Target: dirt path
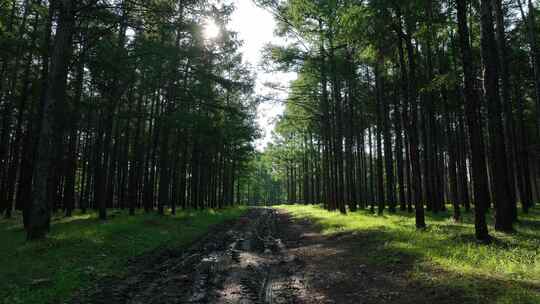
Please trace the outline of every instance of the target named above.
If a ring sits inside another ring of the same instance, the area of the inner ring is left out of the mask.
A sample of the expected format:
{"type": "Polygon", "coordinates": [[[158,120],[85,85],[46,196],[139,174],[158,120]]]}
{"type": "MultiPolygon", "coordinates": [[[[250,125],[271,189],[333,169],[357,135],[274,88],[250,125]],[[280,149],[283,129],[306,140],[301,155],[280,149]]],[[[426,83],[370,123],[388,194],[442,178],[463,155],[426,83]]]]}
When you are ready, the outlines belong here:
{"type": "MultiPolygon", "coordinates": [[[[294,220],[286,213],[272,209],[254,208],[237,221],[217,228],[187,250],[181,251],[158,251],[136,259],[129,266],[127,279],[110,278],[89,291],[81,292],[71,303],[104,303],[157,304],[182,303],[253,304],[310,303],[314,304],[413,303],[459,303],[459,296],[437,288],[420,289],[407,279],[405,270],[395,266],[389,269],[368,265],[358,258],[358,248],[350,245],[370,243],[368,236],[347,234],[324,236],[308,221],[294,220]]],[[[407,257],[402,257],[405,264],[407,257]]]]}
{"type": "Polygon", "coordinates": [[[168,303],[240,303],[244,304],[257,303],[306,303],[301,297],[305,288],[301,276],[303,263],[286,248],[283,240],[288,234],[287,227],[280,227],[286,217],[272,209],[254,208],[235,223],[219,227],[185,251],[165,251],[157,252],[138,258],[131,263],[128,278],[120,280],[113,278],[107,279],[91,290],[79,293],[71,303],[129,303],[133,304],[168,303]]]}

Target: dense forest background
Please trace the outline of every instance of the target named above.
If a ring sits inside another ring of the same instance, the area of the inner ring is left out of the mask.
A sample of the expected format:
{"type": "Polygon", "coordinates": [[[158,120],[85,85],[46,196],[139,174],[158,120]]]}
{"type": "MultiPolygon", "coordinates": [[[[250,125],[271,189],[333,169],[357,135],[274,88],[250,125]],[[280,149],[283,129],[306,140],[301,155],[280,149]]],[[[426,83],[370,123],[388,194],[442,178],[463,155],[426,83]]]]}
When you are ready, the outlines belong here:
{"type": "Polygon", "coordinates": [[[51,212],[63,211],[69,217],[76,207],[84,211],[96,209],[101,219],[106,219],[108,208],[128,209],[130,214],[141,208],[148,212],[155,209],[162,215],[168,209],[175,214],[175,208],[218,208],[234,204],[233,193],[253,149],[252,142],[258,133],[254,120],[258,103],[253,94],[254,75],[249,67],[243,64],[239,50],[240,42],[235,33],[225,28],[233,5],[207,1],[140,1],[0,0],[0,210],[8,218],[14,209],[22,211],[29,239],[42,237],[48,231],[51,212]],[[208,22],[220,28],[219,36],[208,39],[203,33],[208,22]]]}
{"type": "Polygon", "coordinates": [[[14,210],[21,210],[29,240],[44,237],[50,227],[50,213],[96,210],[102,220],[110,208],[174,213],[177,208],[219,208],[239,203],[311,203],[344,213],[361,209],[415,212],[417,228],[426,227],[424,210],[438,213],[451,202],[454,219],[459,222],[462,211],[474,210],[477,239],[490,240],[485,214],[493,208],[496,230],[511,232],[520,208],[526,213],[540,196],[538,147],[540,127],[540,77],[538,4],[531,0],[379,1],[257,0],[257,4],[273,13],[279,23],[277,34],[291,42],[285,46],[267,45],[264,66],[270,71],[295,71],[299,78],[291,84],[284,114],[279,119],[272,144],[263,153],[254,151],[254,141],[259,135],[255,120],[259,99],[254,93],[254,69],[244,64],[239,49],[242,42],[226,27],[235,4],[218,1],[55,0],[2,0],[0,6],[0,212],[9,218],[14,210]],[[221,30],[213,40],[202,32],[210,21],[221,30]]]}
{"type": "Polygon", "coordinates": [[[540,79],[538,5],[531,0],[504,1],[500,0],[410,1],[309,1],[305,0],[261,1],[281,22],[279,34],[296,42],[286,46],[268,46],[266,52],[267,65],[272,69],[298,72],[299,78],[292,84],[286,110],[278,122],[274,141],[258,164],[282,187],[277,195],[273,183],[269,183],[264,195],[271,201],[278,200],[296,203],[315,203],[343,213],[368,208],[377,213],[403,211],[415,212],[417,228],[426,227],[424,210],[436,213],[447,210],[447,203],[451,203],[454,220],[459,221],[463,210],[475,212],[476,238],[489,241],[485,214],[493,208],[496,230],[510,232],[518,218],[518,206],[526,213],[539,198],[538,177],[538,137],[540,125],[540,79]]]}

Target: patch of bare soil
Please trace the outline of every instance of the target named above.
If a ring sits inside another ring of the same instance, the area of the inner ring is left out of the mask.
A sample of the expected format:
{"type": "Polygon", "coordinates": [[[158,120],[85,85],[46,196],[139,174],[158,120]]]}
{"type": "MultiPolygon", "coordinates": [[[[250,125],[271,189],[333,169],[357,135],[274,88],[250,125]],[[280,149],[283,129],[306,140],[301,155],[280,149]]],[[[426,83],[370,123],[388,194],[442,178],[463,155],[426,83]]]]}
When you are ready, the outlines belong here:
{"type": "Polygon", "coordinates": [[[96,286],[77,295],[68,303],[104,303],[155,304],[182,303],[252,304],[311,303],[316,304],[337,303],[341,304],[390,303],[444,303],[449,295],[443,290],[420,291],[406,276],[407,261],[405,256],[403,266],[384,268],[365,265],[358,257],[371,252],[359,253],[357,245],[370,241],[366,236],[349,234],[325,236],[313,225],[307,221],[294,220],[285,212],[262,208],[254,208],[238,221],[217,228],[186,250],[160,250],[131,261],[126,279],[111,278],[103,280],[96,286]]]}

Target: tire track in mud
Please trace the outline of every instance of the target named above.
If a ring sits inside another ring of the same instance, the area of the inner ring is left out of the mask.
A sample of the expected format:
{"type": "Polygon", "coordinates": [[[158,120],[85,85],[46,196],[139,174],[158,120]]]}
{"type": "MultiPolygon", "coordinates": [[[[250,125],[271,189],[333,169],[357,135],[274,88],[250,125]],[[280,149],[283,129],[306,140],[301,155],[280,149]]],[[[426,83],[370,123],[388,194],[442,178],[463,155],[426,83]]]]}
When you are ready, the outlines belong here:
{"type": "Polygon", "coordinates": [[[293,267],[294,258],[288,255],[286,249],[281,240],[277,223],[277,214],[275,210],[269,209],[262,209],[264,214],[251,224],[237,244],[235,253],[238,257],[237,262],[231,269],[231,274],[224,283],[219,296],[214,303],[235,303],[250,304],[297,303],[289,276],[293,267]]]}
{"type": "Polygon", "coordinates": [[[126,278],[121,279],[107,278],[91,289],[81,293],[69,303],[108,303],[151,304],[185,303],[200,304],[210,303],[227,304],[267,304],[302,303],[297,297],[298,290],[304,287],[298,277],[303,265],[298,258],[290,254],[282,241],[282,230],[278,223],[278,215],[275,210],[267,208],[254,208],[228,228],[223,227],[209,234],[184,251],[169,251],[157,252],[140,258],[132,263],[126,278]]]}

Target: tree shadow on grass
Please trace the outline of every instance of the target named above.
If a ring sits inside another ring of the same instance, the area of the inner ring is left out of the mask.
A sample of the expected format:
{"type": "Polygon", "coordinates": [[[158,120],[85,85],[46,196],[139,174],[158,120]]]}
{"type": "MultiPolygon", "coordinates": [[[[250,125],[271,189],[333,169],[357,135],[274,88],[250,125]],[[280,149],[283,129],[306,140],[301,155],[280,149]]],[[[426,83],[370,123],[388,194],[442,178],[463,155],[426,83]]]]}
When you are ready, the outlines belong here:
{"type": "MultiPolygon", "coordinates": [[[[321,220],[314,219],[311,225],[305,221],[296,222],[295,228],[303,241],[293,244],[289,247],[306,263],[306,276],[309,286],[314,289],[312,293],[327,299],[329,303],[357,304],[368,303],[436,303],[441,304],[472,303],[537,303],[540,299],[540,284],[504,277],[490,276],[472,272],[459,272],[445,269],[433,263],[424,248],[410,243],[407,234],[403,234],[390,229],[374,229],[358,231],[340,232],[329,235],[322,235],[324,230],[340,228],[335,224],[328,226],[321,220]]],[[[470,234],[457,238],[446,238],[442,240],[433,240],[434,246],[450,248],[458,243],[476,243],[470,234]]],[[[494,246],[501,247],[509,246],[503,241],[494,246]]],[[[327,303],[323,301],[314,303],[327,303]]]]}
{"type": "Polygon", "coordinates": [[[134,217],[127,216],[127,212],[113,211],[109,220],[101,221],[93,214],[84,215],[78,214],[68,219],[60,215],[54,215],[51,232],[46,239],[30,243],[25,241],[25,234],[18,213],[12,220],[5,220],[0,223],[0,237],[3,241],[0,258],[10,262],[0,268],[0,297],[11,303],[16,299],[30,303],[36,299],[41,299],[38,303],[48,302],[58,303],[76,289],[93,281],[98,277],[122,273],[131,258],[146,254],[151,251],[163,251],[176,246],[189,244],[206,231],[207,227],[225,217],[221,214],[204,216],[204,220],[196,222],[199,217],[194,216],[162,217],[155,215],[138,215],[134,217]],[[35,285],[36,280],[48,283],[35,285]]]}
{"type": "Polygon", "coordinates": [[[517,226],[521,228],[529,228],[538,231],[540,231],[540,220],[526,219],[522,219],[518,222],[517,226]]]}

